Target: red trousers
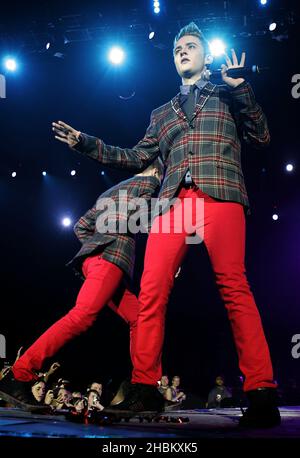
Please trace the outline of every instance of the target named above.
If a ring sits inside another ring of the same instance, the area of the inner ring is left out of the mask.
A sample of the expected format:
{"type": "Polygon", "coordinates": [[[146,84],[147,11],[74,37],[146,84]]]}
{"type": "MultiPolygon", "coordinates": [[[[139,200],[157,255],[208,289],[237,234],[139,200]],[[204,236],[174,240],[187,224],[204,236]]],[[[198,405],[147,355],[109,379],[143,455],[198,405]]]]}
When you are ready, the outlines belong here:
{"type": "Polygon", "coordinates": [[[104,260],[101,256],[97,255],[84,260],[83,269],[85,280],[81,288],[76,301],[76,305],[62,318],[54,324],[40,337],[35,342],[20,358],[13,366],[12,370],[16,379],[23,381],[30,381],[36,378],[32,370],[40,371],[46,358],[51,357],[66,343],[89,328],[93,323],[97,317],[101,309],[107,304],[130,325],[130,350],[132,361],[134,357],[136,334],[136,326],[138,303],[136,296],[127,290],[125,290],[122,296],[118,308],[112,300],[115,293],[120,286],[123,275],[122,270],[114,264],[104,260]]]}
{"type": "MultiPolygon", "coordinates": [[[[163,342],[166,307],[177,270],[181,264],[189,246],[186,242],[187,235],[196,232],[205,243],[215,276],[217,287],[228,313],[238,354],[240,370],[245,376],[244,390],[248,391],[261,387],[274,387],[272,364],[259,313],[246,278],[244,262],[245,246],[245,219],[243,206],[238,203],[217,201],[195,187],[188,189],[182,188],[178,197],[181,203],[188,198],[193,204],[189,224],[182,225],[183,214],[182,207],[176,205],[168,212],[156,218],[147,242],[139,302],[135,359],[132,382],[156,385],[161,376],[161,357],[163,342]],[[197,198],[204,198],[204,215],[197,215],[195,210],[197,198]],[[171,221],[171,230],[167,234],[163,229],[166,221],[171,221]]],[[[196,290],[197,285],[189,285],[196,290]]],[[[199,281],[201,281],[201,272],[199,272],[199,281]]],[[[202,301],[199,296],[199,307],[202,301]]]]}

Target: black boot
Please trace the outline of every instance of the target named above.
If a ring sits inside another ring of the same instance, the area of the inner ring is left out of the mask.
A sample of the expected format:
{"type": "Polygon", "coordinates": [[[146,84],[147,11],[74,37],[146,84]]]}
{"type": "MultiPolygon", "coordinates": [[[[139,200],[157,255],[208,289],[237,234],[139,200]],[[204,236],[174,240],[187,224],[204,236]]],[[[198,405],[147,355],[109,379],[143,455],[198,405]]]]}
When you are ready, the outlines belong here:
{"type": "Polygon", "coordinates": [[[273,388],[259,388],[253,391],[249,391],[245,394],[247,394],[249,405],[248,409],[243,414],[240,420],[239,425],[243,427],[256,428],[263,428],[274,427],[280,425],[281,421],[280,414],[277,406],[278,402],[277,391],[273,388]]]}
{"type": "Polygon", "coordinates": [[[0,380],[0,396],[3,400],[12,405],[26,411],[36,411],[45,410],[45,406],[41,407],[41,406],[35,399],[31,391],[32,382],[24,382],[16,380],[13,375],[12,371],[8,371],[10,372],[0,380]]]}
{"type": "Polygon", "coordinates": [[[118,408],[116,407],[121,404],[128,395],[132,386],[130,380],[126,379],[120,384],[118,391],[112,400],[110,404],[110,407],[118,408]]]}
{"type": "Polygon", "coordinates": [[[125,397],[124,401],[110,408],[114,408],[118,410],[125,410],[135,412],[149,411],[156,412],[160,412],[164,410],[164,399],[155,386],[144,384],[131,384],[125,397]]]}

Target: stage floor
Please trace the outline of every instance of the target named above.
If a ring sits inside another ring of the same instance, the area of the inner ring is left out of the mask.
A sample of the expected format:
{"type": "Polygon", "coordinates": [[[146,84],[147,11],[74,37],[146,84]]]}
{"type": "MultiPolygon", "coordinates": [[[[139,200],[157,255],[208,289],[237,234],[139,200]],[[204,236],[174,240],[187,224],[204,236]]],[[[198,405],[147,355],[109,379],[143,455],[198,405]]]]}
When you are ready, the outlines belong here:
{"type": "Polygon", "coordinates": [[[282,425],[270,429],[252,430],[240,429],[237,424],[241,414],[240,409],[181,410],[165,413],[170,417],[189,417],[189,423],[141,423],[136,419],[131,419],[129,423],[123,422],[111,425],[104,426],[77,424],[66,420],[64,416],[54,416],[29,414],[16,409],[0,408],[0,443],[6,439],[27,439],[31,438],[46,439],[80,439],[84,440],[97,439],[143,438],[172,439],[180,438],[217,439],[260,439],[300,439],[300,407],[281,407],[282,425]]]}

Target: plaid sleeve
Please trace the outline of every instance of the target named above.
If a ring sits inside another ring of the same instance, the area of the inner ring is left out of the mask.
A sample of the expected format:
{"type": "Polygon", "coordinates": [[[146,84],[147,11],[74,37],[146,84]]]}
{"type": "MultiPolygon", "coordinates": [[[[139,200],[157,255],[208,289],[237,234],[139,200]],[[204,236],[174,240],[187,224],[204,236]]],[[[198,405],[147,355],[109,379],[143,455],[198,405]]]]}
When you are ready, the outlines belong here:
{"type": "Polygon", "coordinates": [[[248,143],[250,143],[257,147],[260,147],[268,145],[270,141],[270,136],[268,127],[266,117],[261,108],[258,104],[255,99],[254,93],[250,84],[245,82],[240,85],[230,90],[232,96],[234,116],[235,116],[239,128],[242,132],[243,139],[248,143]]]}
{"type": "Polygon", "coordinates": [[[93,235],[95,230],[95,221],[96,207],[93,207],[93,208],[89,210],[80,218],[76,224],[75,223],[74,230],[75,234],[79,240],[82,244],[85,240],[93,235]]]}
{"type": "Polygon", "coordinates": [[[104,165],[115,168],[122,168],[133,172],[137,172],[141,171],[154,161],[159,154],[159,143],[155,133],[155,123],[153,114],[152,113],[150,124],[143,139],[135,146],[131,149],[127,148],[122,148],[115,146],[107,145],[101,140],[95,137],[85,134],[81,134],[81,141],[72,148],[77,151],[95,160],[100,162],[104,165]]]}

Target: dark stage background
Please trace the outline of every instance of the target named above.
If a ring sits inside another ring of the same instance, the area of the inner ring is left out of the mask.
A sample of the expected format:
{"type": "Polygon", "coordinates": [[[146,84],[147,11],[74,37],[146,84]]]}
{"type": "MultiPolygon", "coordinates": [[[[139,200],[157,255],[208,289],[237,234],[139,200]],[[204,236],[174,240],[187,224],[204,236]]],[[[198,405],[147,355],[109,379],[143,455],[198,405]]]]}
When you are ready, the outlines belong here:
{"type": "MultiPolygon", "coordinates": [[[[180,82],[172,61],[172,40],[178,28],[193,19],[203,28],[208,37],[219,35],[240,54],[245,49],[248,63],[269,66],[269,71],[251,79],[258,100],[268,116],[272,140],[269,149],[258,151],[243,148],[243,167],[252,208],[247,227],[247,262],[248,276],[259,307],[273,358],[276,377],[284,389],[299,379],[300,360],[292,357],[292,336],[300,333],[299,304],[300,259],[299,116],[300,100],[292,97],[292,76],[300,73],[299,44],[299,16],[293,3],[273,1],[264,10],[254,1],[227,3],[230,22],[208,20],[204,28],[202,18],[222,17],[224,1],[203,2],[165,1],[160,19],[153,17],[150,1],[72,2],[41,1],[24,5],[11,2],[0,13],[0,57],[14,51],[20,62],[19,72],[6,75],[7,97],[0,100],[1,159],[0,163],[1,265],[1,300],[0,333],[6,337],[7,359],[12,361],[19,346],[28,346],[50,325],[73,306],[81,282],[65,265],[80,247],[71,228],[62,228],[61,217],[70,216],[74,222],[94,203],[98,195],[108,187],[130,176],[124,172],[108,169],[101,176],[102,166],[72,151],[55,140],[51,130],[51,121],[63,120],[80,130],[99,137],[109,144],[132,147],[142,137],[148,124],[151,110],[167,101],[177,93],[180,82]],[[63,58],[54,57],[51,49],[47,53],[39,33],[51,29],[62,34],[66,29],[64,16],[79,15],[80,28],[103,23],[103,33],[91,40],[71,41],[63,46],[63,58]],[[127,47],[128,61],[117,70],[106,61],[107,48],[117,39],[127,47]],[[149,24],[162,27],[156,43],[148,40],[149,24]],[[276,16],[282,23],[274,37],[268,30],[268,23],[276,16]],[[289,162],[294,164],[294,173],[286,173],[285,166],[289,162]],[[271,219],[274,212],[279,214],[278,222],[271,219]],[[243,14],[249,19],[247,27],[242,21],[243,14]],[[76,177],[69,176],[71,169],[77,169],[76,177]],[[36,36],[29,43],[30,29],[36,36]],[[144,37],[139,23],[148,31],[144,37]],[[133,89],[136,95],[127,100],[133,89]],[[16,178],[10,177],[13,171],[17,172],[16,178]],[[264,35],[254,32],[267,30],[264,35]]],[[[170,375],[179,374],[186,391],[205,398],[217,374],[224,374],[229,385],[238,385],[239,372],[229,324],[215,287],[205,247],[197,246],[190,250],[174,289],[168,308],[164,354],[164,371],[170,375]]],[[[108,309],[102,312],[93,328],[67,345],[55,358],[64,365],[61,375],[74,381],[75,388],[99,378],[114,388],[130,371],[127,326],[108,309]]],[[[135,286],[137,292],[142,269],[145,238],[141,237],[138,243],[135,286]]]]}

